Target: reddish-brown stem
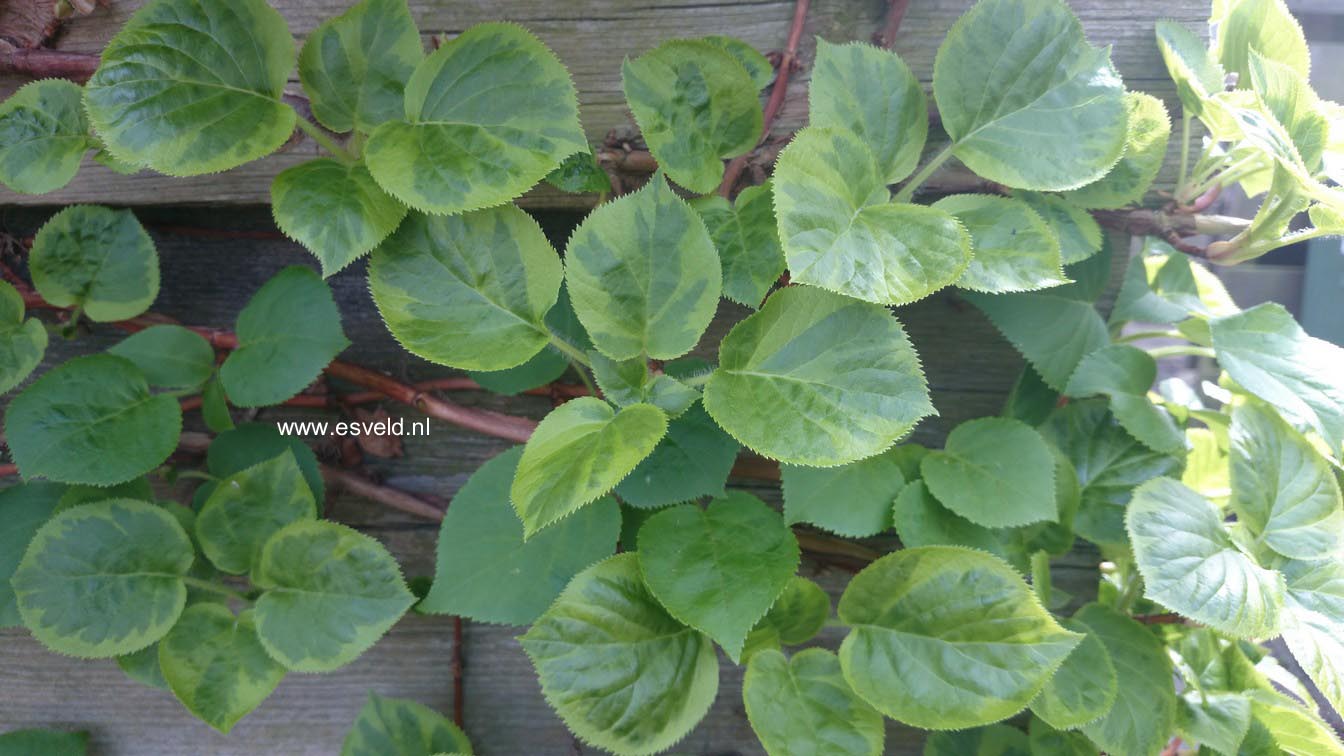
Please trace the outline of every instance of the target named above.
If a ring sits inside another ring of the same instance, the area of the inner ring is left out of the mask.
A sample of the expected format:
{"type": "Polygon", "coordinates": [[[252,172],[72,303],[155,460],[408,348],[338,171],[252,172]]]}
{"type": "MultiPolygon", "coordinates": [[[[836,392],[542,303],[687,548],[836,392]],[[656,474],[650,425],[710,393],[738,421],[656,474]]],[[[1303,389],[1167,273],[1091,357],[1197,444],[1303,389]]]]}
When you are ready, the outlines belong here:
{"type": "MultiPolygon", "coordinates": [[[[806,19],[810,0],[796,0],[794,12],[786,45],[780,60],[775,82],[763,113],[762,143],[768,139],[775,120],[784,102],[793,70],[797,62],[798,49],[806,19]]],[[[749,159],[749,154],[739,156],[733,159],[726,168],[724,177],[719,188],[719,194],[725,197],[729,197],[749,159]]]]}
{"type": "Polygon", "coordinates": [[[5,477],[16,476],[18,473],[17,465],[10,463],[8,464],[0,464],[0,477],[5,477]]]}
{"type": "Polygon", "coordinates": [[[82,84],[93,74],[99,63],[99,56],[91,54],[65,52],[43,48],[17,49],[0,53],[0,73],[12,73],[28,76],[36,79],[55,78],[68,79],[82,84]]]}
{"type": "Polygon", "coordinates": [[[1141,624],[1152,625],[1175,624],[1184,624],[1188,621],[1179,614],[1173,613],[1158,613],[1160,614],[1136,615],[1132,618],[1141,624]]]}
{"type": "Polygon", "coordinates": [[[459,616],[453,616],[453,646],[451,662],[451,668],[453,680],[453,716],[455,724],[460,728],[465,727],[464,714],[465,691],[463,666],[464,620],[459,616]]]}
{"type": "Polygon", "coordinates": [[[418,497],[400,490],[380,485],[359,474],[323,464],[320,468],[323,478],[329,486],[343,489],[350,493],[372,500],[394,509],[427,519],[437,521],[443,518],[443,510],[436,506],[418,497]]]}
{"type": "Polygon", "coordinates": [[[889,5],[885,23],[882,29],[874,35],[873,41],[877,46],[887,49],[891,49],[893,45],[901,24],[910,4],[910,0],[889,0],[889,5]]]}

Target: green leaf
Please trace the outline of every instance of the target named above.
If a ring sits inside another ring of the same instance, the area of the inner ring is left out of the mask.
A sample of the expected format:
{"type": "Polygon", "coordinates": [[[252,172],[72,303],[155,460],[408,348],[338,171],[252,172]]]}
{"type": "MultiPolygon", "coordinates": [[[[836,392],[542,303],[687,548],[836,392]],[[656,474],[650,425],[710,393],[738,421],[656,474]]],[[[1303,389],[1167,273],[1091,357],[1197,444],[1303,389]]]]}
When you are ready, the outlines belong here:
{"type": "Polygon", "coordinates": [[[178,622],[159,644],[159,661],[163,675],[173,693],[190,712],[224,734],[267,698],[284,677],[285,669],[268,656],[258,637],[252,609],[235,616],[230,609],[220,604],[200,603],[185,610],[178,622]]]}
{"type": "Polygon", "coordinates": [[[194,388],[202,386],[210,377],[214,369],[215,353],[209,342],[196,333],[178,325],[155,325],[133,334],[106,351],[111,354],[128,359],[140,369],[151,386],[167,388],[194,388]]]}
{"type": "Polygon", "coordinates": [[[1246,737],[1252,721],[1252,707],[1247,697],[1239,693],[1192,691],[1186,693],[1177,699],[1177,711],[1176,728],[1184,737],[1223,754],[1240,754],[1242,744],[1246,737]]]}
{"type": "Polygon", "coordinates": [[[1101,641],[1120,676],[1116,699],[1110,710],[1099,720],[1083,727],[1082,732],[1106,752],[1120,754],[1156,754],[1166,746],[1174,726],[1176,700],[1172,676],[1172,664],[1161,641],[1144,627],[1118,611],[1098,604],[1088,604],[1073,617],[1101,641]]]}
{"type": "Polygon", "coordinates": [[[1344,643],[1340,638],[1339,628],[1344,624],[1344,565],[1336,559],[1308,563],[1291,561],[1284,566],[1288,591],[1282,630],[1282,639],[1294,657],[1332,707],[1337,711],[1344,707],[1344,643]]]}
{"type": "Polygon", "coordinates": [[[700,195],[715,191],[724,175],[723,160],[743,154],[755,147],[762,130],[763,118],[756,85],[750,73],[733,54],[714,42],[701,40],[670,40],[633,60],[626,59],[621,70],[625,97],[651,153],[671,180],[700,195]]]}
{"type": "Polygon", "coordinates": [[[965,756],[969,754],[976,756],[1038,756],[1029,750],[1028,736],[1022,731],[1006,725],[997,724],[968,730],[930,733],[924,747],[923,756],[965,756]]]}
{"type": "Polygon", "coordinates": [[[721,48],[733,56],[747,71],[757,91],[763,89],[771,83],[775,77],[774,67],[768,58],[746,42],[734,37],[723,35],[706,35],[699,40],[721,48]]]}
{"type": "Polygon", "coordinates": [[[983,312],[1000,332],[1020,351],[1049,387],[1062,392],[1083,357],[1111,342],[1104,322],[1090,303],[1044,293],[988,296],[969,292],[962,295],[983,312]]]}
{"type": "Polygon", "coordinates": [[[181,412],[177,400],[167,395],[151,395],[143,374],[128,360],[110,355],[79,356],[45,374],[12,400],[5,415],[5,435],[14,459],[25,479],[43,477],[60,482],[105,486],[130,480],[158,466],[176,448],[181,425],[181,412]]]}
{"type": "Polygon", "coordinates": [[[1058,241],[1062,263],[1066,265],[1075,264],[1092,257],[1102,249],[1104,239],[1100,225],[1084,207],[1057,195],[1023,192],[1018,195],[1048,226],[1058,241]]]}
{"type": "Polygon", "coordinates": [[[919,300],[957,280],[971,260],[970,237],[951,215],[929,207],[892,202],[872,151],[859,138],[844,130],[809,127],[799,132],[780,155],[774,176],[774,192],[780,235],[792,280],[879,304],[902,304],[919,300]]]}
{"type": "Polygon", "coordinates": [[[1128,540],[1123,517],[1135,486],[1156,477],[1179,474],[1181,466],[1179,458],[1153,451],[1140,443],[1113,420],[1103,401],[1075,401],[1055,412],[1040,428],[1042,435],[1068,457],[1076,472],[1081,489],[1079,508],[1074,527],[1080,536],[1100,545],[1123,545],[1128,540]]]}
{"type": "Polygon", "coordinates": [[[148,167],[167,175],[188,176],[224,171],[271,153],[288,139],[296,127],[296,112],[280,99],[295,61],[294,43],[283,17],[263,0],[204,0],[187,5],[169,0],[158,0],[139,9],[102,51],[101,63],[86,87],[85,101],[91,121],[114,159],[148,167]]]}
{"type": "Polygon", "coordinates": [[[418,65],[405,86],[405,120],[387,121],[373,131],[364,151],[370,172],[384,189],[412,208],[434,214],[455,214],[508,202],[542,180],[568,156],[589,147],[579,123],[577,93],[567,71],[554,53],[522,27],[506,23],[484,23],[473,26],[440,47],[418,65]]]}
{"type": "Polygon", "coordinates": [[[814,468],[781,465],[785,520],[790,524],[805,522],[845,537],[867,537],[883,532],[891,526],[891,504],[905,486],[905,479],[898,463],[896,450],[892,449],[878,455],[843,466],[828,468],[814,468]],[[843,492],[843,497],[837,499],[836,492],[843,492]]]}
{"type": "Polygon", "coordinates": [[[585,742],[607,750],[648,755],[670,747],[692,730],[710,708],[718,686],[718,661],[709,638],[671,618],[644,585],[635,553],[614,556],[578,574],[551,607],[520,640],[539,677],[544,697],[573,733],[585,742]]]}
{"type": "Polygon", "coordinates": [[[320,123],[335,132],[368,131],[385,122],[401,118],[405,112],[403,93],[407,80],[424,57],[420,36],[407,4],[401,0],[363,0],[342,14],[323,21],[308,36],[299,54],[298,71],[305,93],[309,96],[313,114],[320,123]]]}
{"type": "Polygon", "coordinates": [[[345,164],[331,158],[321,158],[296,165],[278,174],[271,185],[272,211],[277,224],[282,231],[311,251],[321,264],[324,276],[330,276],[373,249],[396,229],[408,212],[406,207],[385,193],[362,163],[345,164]]]}
{"type": "Polygon", "coordinates": [[[288,451],[298,464],[315,502],[321,502],[324,498],[324,483],[316,456],[311,447],[295,436],[282,436],[273,423],[248,423],[219,433],[207,451],[207,467],[211,475],[219,479],[227,478],[255,466],[274,459],[288,451]]]}
{"type": "Polygon", "coordinates": [[[1289,558],[1308,560],[1325,559],[1339,554],[1344,545],[1344,502],[1334,470],[1310,443],[1269,408],[1254,402],[1247,402],[1234,408],[1231,430],[1231,505],[1241,522],[1269,548],[1289,558]]]}
{"type": "Polygon", "coordinates": [[[1251,700],[1252,712],[1257,721],[1269,730],[1279,748],[1293,756],[1339,756],[1344,753],[1344,747],[1330,727],[1314,714],[1282,694],[1268,690],[1253,690],[1245,693],[1251,700]]]}
{"type": "Polygon", "coordinates": [[[1192,262],[1189,256],[1178,252],[1162,241],[1148,236],[1142,253],[1130,259],[1123,283],[1110,319],[1113,324],[1128,321],[1175,324],[1194,316],[1206,317],[1228,315],[1239,312],[1220,280],[1204,266],[1192,262]]]}
{"type": "Polygon", "coordinates": [[[1061,730],[1073,729],[1096,721],[1110,711],[1116,700],[1119,684],[1118,671],[1101,640],[1083,624],[1074,620],[1066,620],[1061,623],[1066,629],[1082,634],[1083,638],[1031,703],[1032,712],[1053,728],[1061,730]]]}
{"type": "Polygon", "coordinates": [[[316,519],[317,513],[314,498],[293,453],[288,448],[279,456],[236,473],[219,483],[202,506],[196,520],[195,533],[203,554],[222,572],[241,574],[252,569],[268,539],[287,524],[307,519],[316,519]]]}
{"type": "Polygon", "coordinates": [[[83,107],[81,87],[68,81],[50,79],[27,83],[0,105],[0,182],[17,192],[42,195],[67,185],[77,173],[83,156],[94,144],[89,135],[90,128],[83,107]]]}
{"type": "Polygon", "coordinates": [[[1333,455],[1339,456],[1344,445],[1344,386],[1338,379],[1344,372],[1344,348],[1307,335],[1280,304],[1266,303],[1239,314],[1215,318],[1210,322],[1214,349],[1220,364],[1237,384],[1277,409],[1288,421],[1312,426],[1326,441],[1333,455]]]}
{"type": "Polygon", "coordinates": [[[1301,27],[1282,0],[1225,0],[1220,11],[1216,9],[1209,22],[1218,24],[1218,31],[1211,50],[1228,74],[1237,74],[1240,88],[1251,88],[1250,57],[1253,51],[1290,68],[1305,78],[1310,72],[1310,52],[1301,27]]]}
{"type": "Polygon", "coordinates": [[[0,393],[7,393],[28,377],[40,364],[48,343],[47,331],[42,321],[35,318],[24,319],[25,309],[22,297],[14,287],[6,282],[0,281],[0,393]]]}
{"type": "Polygon", "coordinates": [[[862,43],[838,45],[819,39],[809,90],[809,123],[814,126],[847,130],[869,146],[876,161],[877,173],[883,184],[892,185],[908,177],[917,166],[928,133],[928,107],[925,92],[905,62],[895,53],[862,43]],[[875,92],[872,82],[883,82],[875,92]]]}
{"type": "Polygon", "coordinates": [[[1238,549],[1222,522],[1223,514],[1216,506],[1173,478],[1157,478],[1136,488],[1126,516],[1128,530],[1137,565],[1144,578],[1147,596],[1182,614],[1239,639],[1276,636],[1284,598],[1285,585],[1281,574],[1264,568],[1238,549]]]}
{"type": "Polygon", "coordinates": [[[1026,203],[1017,199],[988,195],[962,194],[944,198],[932,205],[960,221],[968,230],[972,239],[973,256],[969,266],[955,283],[962,288],[991,293],[1037,290],[1068,283],[1063,271],[1060,242],[1049,224],[1026,203]]]}
{"type": "Polygon", "coordinates": [[[89,734],[83,731],[70,732],[36,729],[19,729],[0,734],[0,756],[30,756],[35,753],[44,756],[86,756],[89,734]]]}
{"type": "Polygon", "coordinates": [[[755,497],[738,491],[712,501],[705,509],[689,504],[662,510],[648,519],[638,533],[639,564],[648,588],[673,617],[707,634],[722,646],[730,658],[739,662],[746,636],[780,596],[798,568],[800,550],[794,536],[779,514],[755,497]]]}
{"type": "Polygon", "coordinates": [[[1171,454],[1183,454],[1185,450],[1185,442],[1183,433],[1167,410],[1155,404],[1144,395],[1116,393],[1111,395],[1111,408],[1114,416],[1127,431],[1146,446],[1162,453],[1171,454]]]}
{"type": "Polygon", "coordinates": [[[1097,350],[1085,356],[1069,380],[1066,390],[1067,394],[1074,397],[1083,397],[1099,394],[1129,394],[1144,395],[1156,382],[1157,370],[1156,360],[1143,350],[1126,344],[1113,344],[1097,350]]]}
{"type": "Polygon", "coordinates": [[[208,429],[213,432],[220,433],[232,429],[234,425],[229,410],[226,396],[221,382],[216,375],[206,385],[202,393],[202,418],[208,429]]]}
{"type": "Polygon", "coordinates": [[[183,579],[195,558],[190,539],[170,513],[154,505],[122,498],[78,506],[54,516],[38,529],[11,580],[24,624],[42,644],[59,653],[84,658],[112,657],[134,652],[161,639],[171,628],[184,608],[187,592],[183,579]]]}
{"type": "Polygon", "coordinates": [[[1171,132],[1171,120],[1162,101],[1146,93],[1126,92],[1124,101],[1128,116],[1128,129],[1124,155],[1103,178],[1067,193],[1064,197],[1079,206],[1096,209],[1117,209],[1139,203],[1152,185],[1165,160],[1171,132]]]}
{"type": "Polygon", "coordinates": [[[808,579],[796,575],[791,577],[787,585],[770,609],[753,630],[753,634],[768,629],[782,644],[797,645],[810,641],[823,629],[830,614],[831,606],[830,597],[820,586],[808,579]]]}
{"type": "Polygon", "coordinates": [[[810,287],[792,286],[776,291],[759,312],[738,323],[720,343],[720,364],[704,387],[703,406],[728,433],[759,453],[792,464],[834,467],[881,453],[913,428],[920,418],[934,413],[917,357],[898,321],[885,309],[810,287]]]}
{"type": "MultiPolygon", "coordinates": [[[[1186,113],[1192,116],[1203,116],[1205,103],[1210,97],[1224,89],[1225,74],[1220,64],[1213,57],[1202,39],[1186,27],[1172,20],[1164,19],[1158,21],[1155,28],[1157,43],[1169,73],[1177,88],[1177,94],[1186,113]]],[[[1136,136],[1135,125],[1132,119],[1130,125],[1131,140],[1136,136]]],[[[1131,120],[1135,111],[1131,110],[1131,120]]]]}
{"type": "Polygon", "coordinates": [[[701,406],[692,406],[685,413],[669,422],[668,431],[649,456],[644,459],[615,487],[615,493],[626,503],[637,508],[652,508],[690,501],[705,496],[721,496],[741,445],[718,426],[701,406]]]}
{"type": "Polygon", "coordinates": [[[853,578],[839,602],[839,618],[853,628],[840,647],[840,659],[846,678],[861,697],[891,718],[924,729],[960,729],[992,723],[1023,710],[1082,638],[1060,627],[1036,599],[1030,588],[1008,564],[988,554],[958,547],[934,546],[901,550],[880,558],[853,578]]]}
{"type": "MultiPolygon", "coordinates": [[[[570,361],[554,346],[543,349],[522,365],[501,371],[471,371],[467,374],[488,390],[497,393],[511,395],[542,386],[558,379],[570,368],[570,361]]],[[[562,287],[556,303],[546,315],[545,322],[553,338],[563,340],[580,352],[591,351],[591,342],[573,311],[567,291],[562,287]]]]}
{"type": "Polygon", "coordinates": [[[563,191],[571,193],[610,193],[612,189],[610,177],[600,165],[591,149],[585,149],[572,154],[567,158],[545,178],[546,182],[563,191]]]}
{"type": "Polygon", "coordinates": [[[1100,749],[1081,733],[1074,731],[1066,731],[1056,730],[1038,717],[1033,718],[1029,726],[1029,747],[1031,756],[1096,756],[1100,749]]]}
{"type": "Polygon", "coordinates": [[[304,672],[332,671],[356,659],[385,633],[415,600],[402,578],[399,565],[380,542],[342,525],[326,521],[300,520],[278,531],[265,545],[252,572],[253,584],[264,591],[255,604],[257,632],[266,651],[289,670],[304,672]]]}
{"type": "Polygon", "coordinates": [[[540,616],[576,573],[614,553],[622,522],[616,501],[607,496],[525,541],[522,524],[509,505],[509,490],[523,449],[517,446],[493,458],[477,470],[454,496],[441,525],[433,587],[418,607],[421,612],[457,615],[480,621],[518,625],[530,624],[540,616]]]}
{"type": "Polygon", "coordinates": [[[140,477],[123,483],[109,486],[77,485],[66,486],[60,497],[55,514],[84,504],[113,499],[132,499],[140,501],[153,501],[154,492],[147,478],[140,477]]]}
{"type": "Polygon", "coordinates": [[[664,412],[651,405],[635,404],[616,412],[605,402],[590,396],[566,402],[542,420],[526,444],[510,492],[510,499],[524,526],[524,539],[529,539],[546,527],[565,518],[609,491],[651,453],[668,429],[664,412]]]}
{"type": "Polygon", "coordinates": [[[937,52],[932,86],[944,127],[953,141],[952,153],[978,175],[1014,188],[1055,191],[1076,188],[1102,177],[1122,155],[1126,136],[1123,85],[1110,60],[1109,49],[1094,48],[1086,42],[1081,24],[1061,0],[981,0],[954,25],[937,52]]]}
{"type": "Polygon", "coordinates": [[[138,651],[126,655],[118,656],[116,660],[118,667],[125,673],[128,678],[148,687],[159,690],[169,690],[168,683],[164,678],[159,660],[159,644],[157,642],[138,651]]]}
{"type": "Polygon", "coordinates": [[[616,362],[597,352],[590,352],[591,369],[597,385],[605,399],[619,407],[642,403],[651,404],[661,409],[671,417],[677,417],[687,410],[699,397],[699,392],[664,373],[653,374],[649,369],[646,360],[641,357],[616,362]]]}
{"type": "Polygon", "coordinates": [[[881,715],[856,695],[844,678],[839,661],[832,651],[812,647],[787,658],[779,651],[769,650],[752,656],[743,681],[743,698],[750,724],[767,752],[772,754],[827,753],[879,756],[882,752],[885,734],[881,715]]]}
{"type": "Polygon", "coordinates": [[[63,307],[79,307],[94,321],[105,322],[129,319],[143,313],[156,298],[159,288],[158,256],[152,241],[130,210],[115,211],[101,206],[71,206],[57,213],[36,233],[29,259],[34,286],[49,303],[63,307]]]}
{"type": "Polygon", "coordinates": [[[1320,109],[1318,96],[1308,82],[1306,76],[1283,64],[1262,55],[1253,49],[1248,60],[1251,82],[1263,106],[1286,131],[1306,168],[1313,172],[1318,171],[1329,139],[1330,125],[1324,112],[1320,109]]]}
{"type": "Polygon", "coordinates": [[[31,482],[14,485],[0,491],[0,520],[6,524],[0,531],[0,628],[18,626],[22,621],[13,587],[10,580],[36,532],[55,512],[65,489],[62,485],[44,482],[31,482]]]}
{"type": "Polygon", "coordinates": [[[895,500],[893,514],[896,531],[904,547],[939,546],[963,546],[977,549],[1005,557],[1003,542],[994,531],[972,522],[949,510],[930,494],[924,481],[917,479],[905,486],[895,500]]]}
{"type": "Polygon", "coordinates": [[[573,233],[565,253],[565,278],[574,309],[599,352],[616,361],[642,356],[665,360],[681,356],[695,346],[714,315],[720,295],[721,273],[713,242],[700,216],[660,177],[656,175],[643,189],[596,208],[573,233]]]}
{"type": "Polygon", "coordinates": [[[564,272],[560,260],[537,222],[513,205],[508,205],[451,217],[412,214],[391,237],[373,253],[369,268],[369,288],[390,331],[407,350],[436,363],[474,370],[498,370],[521,365],[544,348],[550,337],[544,322],[547,313],[556,303],[564,272]]]}
{"type": "Polygon", "coordinates": [[[990,527],[1009,527],[1058,518],[1054,489],[1055,460],[1049,448],[1038,432],[1020,421],[1004,418],[981,418],[960,424],[949,434],[943,450],[930,452],[921,462],[922,476],[931,493],[950,509],[973,522],[990,527]]]}
{"type": "Polygon", "coordinates": [[[785,271],[785,262],[775,220],[772,184],[768,182],[759,186],[748,187],[738,194],[733,204],[719,195],[693,199],[691,205],[700,215],[718,252],[722,268],[724,297],[756,309],[785,271]]]}
{"type": "Polygon", "coordinates": [[[378,756],[450,753],[468,755],[473,753],[471,744],[464,732],[441,714],[415,701],[381,696],[370,692],[369,697],[343,743],[341,756],[378,756]]]}
{"type": "Polygon", "coordinates": [[[240,313],[236,326],[239,345],[225,361],[220,370],[221,381],[231,403],[243,407],[255,407],[281,403],[302,391],[350,343],[342,332],[340,314],[330,290],[317,274],[305,267],[292,266],[282,270],[262,286],[240,313]]]}

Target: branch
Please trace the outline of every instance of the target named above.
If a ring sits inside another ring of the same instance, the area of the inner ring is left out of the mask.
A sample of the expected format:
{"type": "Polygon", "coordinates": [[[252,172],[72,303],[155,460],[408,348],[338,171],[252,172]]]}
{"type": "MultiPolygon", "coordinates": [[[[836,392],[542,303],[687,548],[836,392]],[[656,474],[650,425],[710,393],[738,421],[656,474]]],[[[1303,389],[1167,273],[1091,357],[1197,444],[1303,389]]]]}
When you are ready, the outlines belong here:
{"type": "MultiPolygon", "coordinates": [[[[797,64],[798,49],[809,6],[809,0],[796,0],[794,12],[786,46],[780,60],[775,82],[763,113],[762,143],[769,138],[775,120],[783,105],[792,73],[797,64]]],[[[734,158],[728,165],[719,189],[719,195],[726,197],[730,195],[750,157],[750,153],[734,158]]]]}
{"type": "Polygon", "coordinates": [[[896,37],[904,17],[908,9],[910,0],[890,0],[885,24],[882,30],[873,35],[873,44],[886,49],[892,49],[896,37]]]}
{"type": "Polygon", "coordinates": [[[9,73],[22,75],[37,79],[57,78],[70,80],[82,84],[88,80],[96,69],[100,59],[98,55],[65,52],[42,48],[16,49],[0,53],[0,74],[9,73]]]}

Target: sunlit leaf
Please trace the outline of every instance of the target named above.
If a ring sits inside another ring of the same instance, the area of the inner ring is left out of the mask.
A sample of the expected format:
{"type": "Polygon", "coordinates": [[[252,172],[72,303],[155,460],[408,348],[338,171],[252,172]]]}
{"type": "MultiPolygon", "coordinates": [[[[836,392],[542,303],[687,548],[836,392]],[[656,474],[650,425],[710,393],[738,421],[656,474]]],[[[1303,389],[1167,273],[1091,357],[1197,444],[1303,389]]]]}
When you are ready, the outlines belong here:
{"type": "Polygon", "coordinates": [[[89,134],[90,128],[83,107],[83,89],[68,81],[49,79],[28,83],[0,104],[0,182],[17,192],[35,194],[51,192],[68,184],[78,171],[82,157],[94,143],[89,134]]]}
{"type": "Polygon", "coordinates": [[[191,712],[216,729],[225,733],[267,698],[285,675],[285,669],[270,657],[259,641],[252,611],[248,610],[237,616],[222,604],[200,603],[189,607],[159,645],[159,659],[163,675],[173,693],[191,712]]]}
{"type": "Polygon", "coordinates": [[[312,252],[318,258],[325,276],[332,275],[371,250],[396,229],[407,213],[406,207],[385,193],[373,179],[363,164],[344,164],[336,160],[324,158],[306,162],[287,169],[276,176],[271,187],[272,212],[280,229],[312,252]]]}
{"type": "Polygon", "coordinates": [[[114,321],[132,318],[144,312],[157,296],[159,289],[158,256],[153,242],[130,210],[115,211],[104,207],[76,205],[65,209],[53,216],[36,234],[30,256],[30,268],[35,288],[49,303],[64,307],[78,306],[94,321],[114,321]]]}
{"type": "Polygon", "coordinates": [[[768,753],[779,754],[835,752],[860,756],[879,756],[882,752],[885,734],[881,715],[853,692],[842,673],[840,664],[834,652],[812,647],[787,658],[780,652],[771,650],[754,655],[748,665],[743,684],[743,698],[751,726],[768,753]]]}

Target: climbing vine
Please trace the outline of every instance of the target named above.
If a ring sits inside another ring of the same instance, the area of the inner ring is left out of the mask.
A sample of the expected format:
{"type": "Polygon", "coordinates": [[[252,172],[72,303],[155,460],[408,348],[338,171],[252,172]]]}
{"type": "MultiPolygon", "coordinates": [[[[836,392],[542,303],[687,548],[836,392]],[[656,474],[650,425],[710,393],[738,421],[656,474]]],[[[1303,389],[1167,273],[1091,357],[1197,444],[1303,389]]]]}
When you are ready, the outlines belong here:
{"type": "MultiPolygon", "coordinates": [[[[1275,303],[1240,310],[1209,270],[1344,228],[1344,109],[1310,89],[1303,33],[1279,0],[1221,0],[1213,5],[1211,46],[1195,31],[1162,21],[1155,38],[1180,95],[1175,192],[1148,206],[1174,130],[1163,102],[1126,86],[1062,0],[981,0],[947,31],[933,70],[934,127],[925,90],[898,54],[870,44],[817,42],[806,127],[791,137],[762,185],[738,187],[784,96],[807,2],[801,2],[782,67],[732,37],[671,40],[626,61],[620,76],[655,172],[640,189],[615,192],[580,126],[577,93],[561,60],[521,26],[483,23],[427,52],[403,0],[365,0],[317,27],[297,53],[283,19],[262,0],[154,0],[138,11],[108,45],[89,81],[37,80],[0,105],[0,181],[18,192],[49,193],[72,181],[87,154],[115,171],[190,176],[226,170],[275,152],[299,129],[326,153],[278,174],[270,190],[276,223],[320,264],[286,268],[253,294],[231,331],[170,323],[148,312],[160,289],[156,245],[132,212],[85,205],[60,210],[32,238],[26,273],[0,285],[0,388],[12,391],[3,427],[19,482],[0,493],[0,625],[21,625],[54,653],[115,660],[133,679],[168,690],[197,717],[224,733],[264,701],[288,672],[328,672],[356,660],[410,609],[517,626],[547,701],[580,740],[619,754],[670,749],[697,725],[717,695],[720,654],[746,668],[742,702],[767,752],[881,754],[885,717],[932,731],[925,753],[1159,754],[1177,738],[1217,753],[1344,754],[1306,689],[1260,643],[1279,637],[1330,707],[1344,709],[1344,511],[1338,479],[1344,445],[1344,350],[1309,336],[1275,303]],[[292,403],[323,372],[440,419],[521,443],[481,466],[444,512],[406,495],[383,500],[443,520],[433,587],[416,594],[382,543],[321,516],[325,479],[343,481],[298,440],[238,418],[238,410],[292,403]],[[949,287],[982,311],[1028,361],[1001,415],[960,423],[937,450],[904,441],[919,422],[938,413],[898,309],[949,287]],[[407,351],[507,394],[573,379],[541,422],[467,408],[337,358],[349,344],[325,279],[368,254],[368,289],[390,332],[407,351]],[[847,545],[865,561],[838,601],[798,573],[801,552],[820,531],[856,540],[895,530],[901,549],[847,545]],[[513,200],[541,181],[600,198],[560,252],[513,200]],[[1082,606],[1053,586],[1051,566],[1082,538],[1105,558],[1096,598],[1082,606]],[[783,511],[727,483],[743,447],[781,464],[783,511]],[[75,338],[102,323],[130,334],[106,352],[74,358],[29,382],[53,336],[75,338]],[[1113,263],[1105,226],[1146,235],[1107,314],[1096,307],[1113,263]],[[1157,377],[1161,357],[1212,357],[1222,372],[1200,392],[1157,377]],[[753,310],[721,339],[714,364],[691,356],[724,297],[753,310]],[[1249,221],[1201,215],[1232,184],[1265,198],[1249,221]],[[150,479],[202,477],[191,506],[156,501],[150,479]],[[828,624],[846,628],[839,650],[805,647],[828,624]],[[200,410],[210,435],[183,431],[183,410],[200,410]],[[296,60],[306,106],[283,93],[296,60]],[[201,470],[182,463],[181,452],[206,452],[201,470]]],[[[468,753],[467,737],[443,716],[415,704],[371,697],[343,753],[468,753]]],[[[890,41],[906,4],[895,2],[883,40],[890,41]]]]}

